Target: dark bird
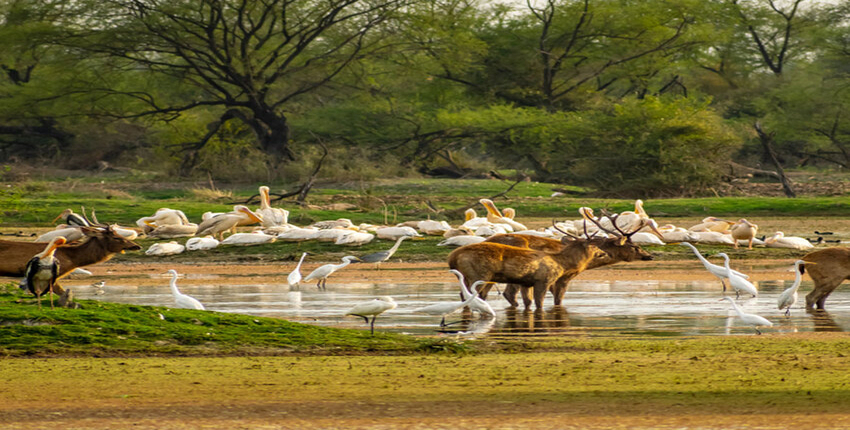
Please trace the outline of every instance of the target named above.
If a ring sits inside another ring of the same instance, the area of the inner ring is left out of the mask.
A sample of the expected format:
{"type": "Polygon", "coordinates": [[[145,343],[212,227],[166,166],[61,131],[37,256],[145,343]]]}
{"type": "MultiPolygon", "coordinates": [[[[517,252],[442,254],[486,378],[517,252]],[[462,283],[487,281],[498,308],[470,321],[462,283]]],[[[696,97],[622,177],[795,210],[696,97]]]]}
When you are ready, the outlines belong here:
{"type": "Polygon", "coordinates": [[[67,225],[71,227],[88,227],[92,225],[83,217],[77,214],[72,211],[72,209],[66,209],[52,221],[54,222],[60,218],[64,220],[67,225]]]}
{"type": "Polygon", "coordinates": [[[835,233],[831,232],[824,232],[814,231],[815,234],[820,235],[832,235],[835,233]]]}
{"type": "Polygon", "coordinates": [[[376,263],[376,268],[378,268],[381,263],[388,260],[396,251],[399,247],[402,241],[410,237],[411,236],[402,236],[397,239],[395,244],[388,250],[365,255],[365,256],[360,257],[360,261],[366,263],[376,263]]]}
{"type": "Polygon", "coordinates": [[[41,308],[40,300],[42,295],[49,292],[50,296],[51,309],[53,309],[53,292],[59,271],[59,262],[54,256],[57,247],[66,243],[65,237],[56,237],[47,246],[44,251],[36,255],[27,263],[24,280],[21,287],[27,290],[36,296],[38,300],[38,307],[41,308]]]}

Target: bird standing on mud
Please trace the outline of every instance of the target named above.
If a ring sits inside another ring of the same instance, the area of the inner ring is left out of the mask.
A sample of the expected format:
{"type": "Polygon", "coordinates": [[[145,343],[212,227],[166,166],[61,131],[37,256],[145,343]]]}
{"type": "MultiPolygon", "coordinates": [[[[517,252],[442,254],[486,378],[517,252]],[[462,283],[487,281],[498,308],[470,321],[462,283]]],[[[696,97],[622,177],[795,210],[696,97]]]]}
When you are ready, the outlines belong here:
{"type": "Polygon", "coordinates": [[[46,293],[50,293],[50,299],[51,309],[54,309],[53,300],[53,294],[59,271],[59,261],[53,256],[57,247],[66,243],[65,237],[56,237],[47,246],[44,251],[34,256],[27,264],[25,274],[25,278],[21,284],[21,288],[27,290],[36,296],[39,309],[41,308],[41,296],[46,293]]]}
{"type": "Polygon", "coordinates": [[[356,256],[346,256],[342,258],[343,263],[339,264],[328,264],[318,267],[305,277],[303,279],[304,282],[312,280],[318,280],[317,287],[321,290],[325,289],[326,287],[327,278],[332,274],[350,264],[351,262],[360,261],[356,256]]]}

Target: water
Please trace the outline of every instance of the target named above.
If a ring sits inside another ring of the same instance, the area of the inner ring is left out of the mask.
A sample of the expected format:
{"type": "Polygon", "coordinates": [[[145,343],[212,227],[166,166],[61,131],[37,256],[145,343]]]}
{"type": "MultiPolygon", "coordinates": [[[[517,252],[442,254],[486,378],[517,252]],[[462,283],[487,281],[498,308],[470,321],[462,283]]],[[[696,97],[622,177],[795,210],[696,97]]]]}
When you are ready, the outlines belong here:
{"type": "MultiPolygon", "coordinates": [[[[209,310],[280,318],[316,325],[368,329],[362,318],[343,315],[354,305],[382,295],[393,296],[399,307],[378,316],[375,330],[421,335],[465,333],[495,337],[587,335],[617,337],[640,336],[690,337],[704,335],[749,335],[755,331],[737,319],[728,302],[722,301],[719,283],[715,281],[678,281],[656,280],[622,281],[574,280],[565,296],[563,307],[553,306],[549,295],[543,311],[527,311],[523,307],[513,308],[495,292],[491,292],[488,302],[496,311],[496,318],[482,319],[476,314],[473,319],[440,329],[440,317],[415,314],[411,310],[437,302],[458,300],[458,288],[456,282],[397,283],[347,282],[343,284],[329,282],[327,291],[318,291],[314,284],[291,289],[284,283],[227,283],[216,275],[191,275],[178,281],[181,291],[200,300],[209,310]]],[[[761,294],[755,299],[741,299],[736,302],[747,312],[761,315],[773,321],[774,327],[761,329],[768,333],[781,333],[850,330],[850,291],[845,287],[834,291],[826,303],[829,312],[806,313],[804,296],[812,289],[812,281],[804,281],[800,290],[800,298],[788,319],[775,308],[778,294],[790,285],[791,281],[762,281],[757,283],[761,294]]],[[[156,285],[134,286],[132,278],[108,280],[103,294],[97,295],[94,287],[76,284],[73,288],[77,298],[142,305],[173,306],[167,279],[157,275],[156,285]]],[[[447,322],[461,321],[463,315],[457,313],[447,318],[447,322]]]]}

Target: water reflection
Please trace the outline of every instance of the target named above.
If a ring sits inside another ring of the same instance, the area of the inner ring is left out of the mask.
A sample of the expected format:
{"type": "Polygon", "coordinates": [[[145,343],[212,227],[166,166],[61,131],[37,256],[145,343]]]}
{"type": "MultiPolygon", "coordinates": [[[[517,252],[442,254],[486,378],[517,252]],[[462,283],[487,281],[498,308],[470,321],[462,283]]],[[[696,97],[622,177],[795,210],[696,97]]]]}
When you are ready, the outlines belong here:
{"type": "MultiPolygon", "coordinates": [[[[414,314],[411,310],[441,301],[458,300],[457,283],[401,283],[393,284],[364,282],[330,285],[326,292],[306,285],[294,290],[282,283],[262,284],[223,284],[214,275],[180,279],[181,291],[199,299],[209,310],[275,317],[317,325],[363,329],[362,319],[344,316],[345,312],[356,304],[383,295],[393,296],[399,307],[383,314],[376,322],[376,330],[415,334],[435,334],[503,337],[584,335],[599,336],[643,336],[748,335],[753,333],[752,328],[741,323],[728,303],[721,301],[722,293],[718,282],[681,282],[664,280],[612,281],[574,281],[564,299],[565,306],[553,306],[549,296],[543,310],[513,308],[499,295],[491,294],[488,301],[497,313],[496,318],[482,318],[468,313],[451,315],[446,321],[460,321],[441,332],[439,328],[440,317],[414,314]]],[[[764,329],[765,333],[788,333],[802,331],[844,331],[850,329],[850,288],[839,289],[831,295],[827,303],[830,312],[804,310],[805,294],[812,289],[811,280],[802,284],[799,301],[792,310],[790,317],[785,317],[776,307],[776,298],[789,285],[790,281],[759,282],[760,297],[736,301],[744,311],[764,316],[775,324],[772,328],[764,329]]],[[[73,286],[77,298],[125,303],[166,306],[173,304],[167,284],[140,287],[132,285],[133,279],[120,278],[108,281],[102,295],[95,295],[96,289],[87,285],[73,286]]]]}

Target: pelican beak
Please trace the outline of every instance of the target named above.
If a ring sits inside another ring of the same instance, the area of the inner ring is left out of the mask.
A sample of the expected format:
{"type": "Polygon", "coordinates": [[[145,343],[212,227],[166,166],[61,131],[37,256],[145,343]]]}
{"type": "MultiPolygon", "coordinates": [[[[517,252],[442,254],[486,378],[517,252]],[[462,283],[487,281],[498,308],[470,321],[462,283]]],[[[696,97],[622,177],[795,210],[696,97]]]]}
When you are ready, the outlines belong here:
{"type": "Polygon", "coordinates": [[[254,212],[247,208],[240,208],[241,211],[249,216],[249,218],[253,220],[254,222],[261,223],[263,222],[262,216],[254,212]]]}
{"type": "Polygon", "coordinates": [[[650,228],[655,234],[657,236],[661,239],[663,240],[663,236],[662,234],[657,227],[657,223],[651,220],[648,224],[650,228]]]}
{"type": "Polygon", "coordinates": [[[479,201],[486,209],[489,215],[497,217],[502,218],[503,216],[498,210],[492,200],[488,199],[480,199],[479,201]]]}

